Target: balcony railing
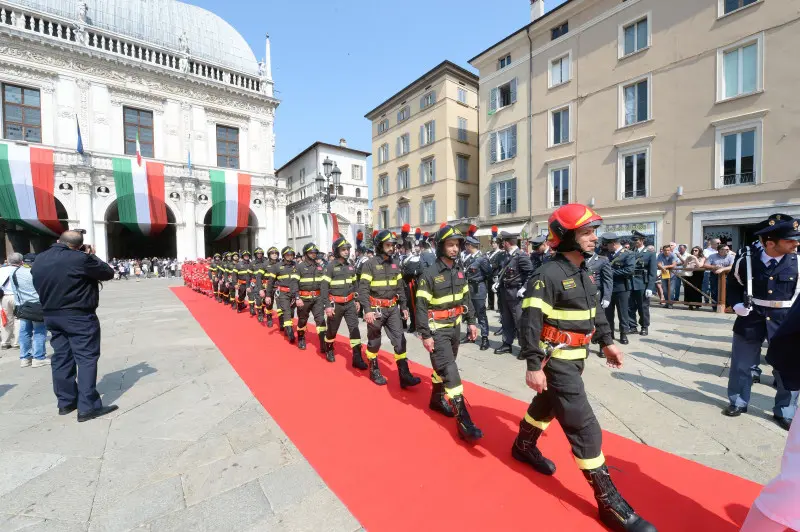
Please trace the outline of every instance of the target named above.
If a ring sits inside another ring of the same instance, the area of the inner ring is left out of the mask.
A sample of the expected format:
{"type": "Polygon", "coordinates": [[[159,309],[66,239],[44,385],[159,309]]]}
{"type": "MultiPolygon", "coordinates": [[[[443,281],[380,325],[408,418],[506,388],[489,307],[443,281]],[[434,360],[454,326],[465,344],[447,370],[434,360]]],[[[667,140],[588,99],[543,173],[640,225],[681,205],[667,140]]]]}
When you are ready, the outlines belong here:
{"type": "Polygon", "coordinates": [[[755,172],[747,172],[745,173],[722,175],[723,186],[731,186],[751,184],[755,184],[755,172]]]}

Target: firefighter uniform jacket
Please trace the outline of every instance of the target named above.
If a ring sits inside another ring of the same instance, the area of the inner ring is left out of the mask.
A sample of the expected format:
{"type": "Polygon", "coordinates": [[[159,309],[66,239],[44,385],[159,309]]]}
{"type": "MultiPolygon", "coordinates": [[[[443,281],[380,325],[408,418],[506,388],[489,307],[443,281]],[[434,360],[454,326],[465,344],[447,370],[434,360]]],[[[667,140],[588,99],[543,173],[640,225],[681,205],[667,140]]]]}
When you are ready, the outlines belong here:
{"type": "Polygon", "coordinates": [[[347,262],[343,262],[336,258],[327,265],[321,284],[321,296],[326,308],[332,307],[333,305],[328,296],[347,297],[354,293],[354,298],[358,297],[357,291],[355,267],[347,262]]]}
{"type": "Polygon", "coordinates": [[[213,258],[208,267],[208,273],[209,279],[214,279],[218,271],[219,267],[219,262],[214,259],[213,258]]]}
{"type": "MultiPolygon", "coordinates": [[[[559,252],[553,259],[544,263],[529,281],[522,305],[523,313],[520,322],[520,333],[521,356],[526,359],[528,371],[541,371],[545,356],[545,344],[540,341],[544,324],[548,324],[561,331],[588,334],[594,331],[602,348],[613,344],[612,332],[605,315],[599,305],[600,301],[598,292],[584,261],[579,268],[559,252]]],[[[553,352],[551,357],[568,360],[581,360],[587,357],[589,350],[585,347],[566,347],[553,352]]]]}
{"type": "Polygon", "coordinates": [[[371,308],[370,297],[389,300],[396,298],[401,310],[407,310],[407,304],[401,271],[397,263],[390,257],[387,261],[381,253],[370,259],[363,265],[359,283],[359,297],[362,308],[367,309],[371,308]]]}
{"type": "MultiPolygon", "coordinates": [[[[298,276],[298,290],[302,292],[321,292],[321,284],[325,275],[323,267],[314,262],[310,262],[304,259],[297,264],[296,268],[296,272],[298,276]]],[[[319,297],[308,294],[300,297],[319,297]]]]}
{"type": "MultiPolygon", "coordinates": [[[[259,269],[257,272],[256,282],[258,286],[266,291],[270,285],[275,279],[275,271],[277,264],[281,261],[276,261],[266,260],[264,264],[259,269]]],[[[267,296],[271,297],[271,293],[267,292],[267,296]]]]}
{"type": "Polygon", "coordinates": [[[419,279],[416,301],[416,318],[417,328],[423,339],[431,338],[434,330],[456,327],[462,322],[462,317],[466,316],[467,323],[473,326],[476,322],[475,314],[469,294],[469,288],[466,276],[463,270],[455,264],[449,268],[440,258],[433,265],[424,270],[419,279]],[[428,312],[455,309],[461,307],[464,314],[438,319],[429,318],[428,312]]]}
{"type": "Polygon", "coordinates": [[[299,276],[296,269],[296,265],[294,261],[289,261],[281,260],[272,266],[272,274],[268,279],[267,293],[268,297],[274,292],[279,291],[280,288],[289,288],[288,294],[291,300],[297,298],[299,276]]]}
{"type": "Polygon", "coordinates": [[[251,280],[255,280],[255,284],[259,289],[263,287],[262,280],[266,272],[266,270],[269,264],[268,260],[265,258],[260,259],[262,260],[254,259],[251,262],[251,280]]]}
{"type": "Polygon", "coordinates": [[[249,281],[251,273],[251,269],[250,262],[245,262],[244,260],[240,260],[232,269],[234,275],[233,280],[239,284],[247,284],[249,281]]]}

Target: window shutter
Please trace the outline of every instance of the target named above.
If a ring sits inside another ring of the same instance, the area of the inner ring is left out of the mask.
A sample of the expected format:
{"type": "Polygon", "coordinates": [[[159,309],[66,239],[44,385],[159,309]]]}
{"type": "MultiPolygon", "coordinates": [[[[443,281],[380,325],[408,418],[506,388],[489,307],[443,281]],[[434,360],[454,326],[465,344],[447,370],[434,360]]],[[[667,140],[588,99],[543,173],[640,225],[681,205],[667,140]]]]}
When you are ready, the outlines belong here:
{"type": "Polygon", "coordinates": [[[497,133],[490,133],[489,142],[489,158],[491,164],[497,162],[497,133]]]}
{"type": "Polygon", "coordinates": [[[425,145],[424,138],[424,125],[422,125],[421,127],[420,125],[419,143],[420,147],[425,145]]]}
{"type": "Polygon", "coordinates": [[[431,124],[430,132],[430,136],[429,143],[431,143],[435,141],[435,121],[432,121],[431,124]]]}
{"type": "Polygon", "coordinates": [[[423,96],[420,100],[420,109],[424,109],[425,107],[425,97],[423,94],[423,96]]]}
{"type": "Polygon", "coordinates": [[[435,181],[436,177],[436,161],[434,158],[431,162],[431,182],[435,181]]]}
{"type": "Polygon", "coordinates": [[[497,216],[497,184],[490,184],[490,216],[497,216]]]}
{"type": "Polygon", "coordinates": [[[511,103],[515,103],[517,100],[517,78],[513,78],[515,79],[512,79],[510,85],[510,89],[511,103]]]}
{"type": "Polygon", "coordinates": [[[396,155],[398,158],[401,154],[401,137],[399,137],[397,138],[396,147],[396,155]]]}
{"type": "Polygon", "coordinates": [[[424,184],[424,164],[422,163],[420,163],[419,170],[419,180],[420,184],[424,184]]]}
{"type": "Polygon", "coordinates": [[[490,112],[494,112],[497,108],[498,98],[498,90],[497,88],[493,88],[490,92],[490,96],[489,109],[490,112]]]}
{"type": "Polygon", "coordinates": [[[432,217],[431,222],[435,222],[437,218],[436,217],[436,201],[435,199],[431,201],[432,206],[431,211],[432,209],[432,217]]]}
{"type": "Polygon", "coordinates": [[[517,146],[517,126],[515,123],[510,130],[510,139],[509,158],[516,156],[517,146]]]}
{"type": "Polygon", "coordinates": [[[514,213],[516,212],[517,203],[516,188],[516,178],[511,179],[511,186],[510,184],[511,192],[511,212],[514,213]]]}
{"type": "Polygon", "coordinates": [[[422,224],[426,223],[425,216],[425,202],[421,202],[420,205],[420,220],[421,224],[422,224]]]}
{"type": "Polygon", "coordinates": [[[436,101],[436,91],[432,91],[430,92],[431,96],[431,104],[435,103],[436,101]]]}

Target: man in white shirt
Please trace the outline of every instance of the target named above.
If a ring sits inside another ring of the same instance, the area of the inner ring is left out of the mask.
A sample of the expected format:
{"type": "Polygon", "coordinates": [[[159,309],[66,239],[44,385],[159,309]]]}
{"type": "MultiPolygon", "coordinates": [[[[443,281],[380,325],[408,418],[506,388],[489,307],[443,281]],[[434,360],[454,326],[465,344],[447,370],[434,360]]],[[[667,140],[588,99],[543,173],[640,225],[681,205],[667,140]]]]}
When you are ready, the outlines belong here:
{"type": "Polygon", "coordinates": [[[0,349],[19,348],[20,323],[14,316],[14,310],[16,305],[12,287],[11,274],[23,264],[22,255],[18,253],[12,253],[8,259],[9,264],[0,267],[0,290],[3,294],[0,300],[0,306],[6,317],[5,325],[0,321],[0,349]]]}

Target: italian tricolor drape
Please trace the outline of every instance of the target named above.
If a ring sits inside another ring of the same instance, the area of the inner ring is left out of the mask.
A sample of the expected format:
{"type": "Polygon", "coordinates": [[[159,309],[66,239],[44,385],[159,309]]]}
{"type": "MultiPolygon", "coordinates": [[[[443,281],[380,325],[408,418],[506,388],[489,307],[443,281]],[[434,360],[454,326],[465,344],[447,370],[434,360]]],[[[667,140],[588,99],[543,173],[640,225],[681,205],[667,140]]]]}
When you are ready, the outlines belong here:
{"type": "Polygon", "coordinates": [[[165,200],[164,164],[144,160],[140,166],[136,160],[128,158],[113,158],[113,164],[114,179],[116,190],[119,221],[132,232],[146,236],[157,235],[168,225],[165,200]]]}
{"type": "Polygon", "coordinates": [[[217,240],[238,235],[248,226],[249,216],[249,208],[251,193],[251,175],[233,170],[209,170],[212,198],[211,235],[213,240],[217,240]]]}
{"type": "Polygon", "coordinates": [[[58,219],[54,195],[54,168],[53,153],[51,149],[13,144],[0,143],[0,218],[10,222],[22,225],[34,231],[49,235],[58,235],[64,230],[62,224],[58,219]]]}

